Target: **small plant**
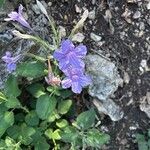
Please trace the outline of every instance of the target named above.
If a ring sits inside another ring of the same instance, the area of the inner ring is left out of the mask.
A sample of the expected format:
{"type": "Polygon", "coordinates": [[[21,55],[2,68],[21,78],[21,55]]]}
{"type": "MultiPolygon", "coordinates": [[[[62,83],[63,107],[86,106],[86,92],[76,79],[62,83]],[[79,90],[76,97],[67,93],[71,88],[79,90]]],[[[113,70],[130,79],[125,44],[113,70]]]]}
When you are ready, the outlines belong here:
{"type": "MultiPolygon", "coordinates": [[[[45,51],[46,55],[43,57],[29,53],[21,54],[16,56],[8,51],[2,58],[6,65],[6,69],[9,73],[9,75],[4,88],[0,93],[0,150],[17,150],[26,149],[30,150],[34,148],[36,150],[47,150],[51,149],[58,150],[67,150],[71,149],[74,150],[82,148],[84,150],[91,147],[100,149],[105,143],[107,143],[110,137],[106,134],[101,132],[95,128],[95,112],[93,108],[79,114],[75,111],[75,107],[72,98],[74,94],[80,94],[83,88],[87,86],[92,82],[89,76],[85,74],[85,65],[82,58],[86,56],[87,50],[86,46],[82,44],[75,47],[70,38],[61,40],[52,18],[48,16],[47,11],[39,1],[37,1],[38,6],[48,19],[53,31],[54,39],[54,43],[50,44],[46,41],[43,40],[38,36],[23,34],[18,31],[13,31],[13,34],[24,39],[32,40],[36,43],[41,45],[45,51]],[[26,61],[21,63],[19,61],[22,57],[27,57],[26,61]],[[69,90],[70,86],[72,90],[69,90]]],[[[24,18],[22,12],[24,6],[20,5],[17,13],[12,11],[4,21],[16,21],[32,33],[32,28],[24,18]]],[[[76,25],[71,34],[72,36],[77,27],[76,25]]],[[[80,21],[80,26],[83,22],[83,17],[80,21]]]]}
{"type": "Polygon", "coordinates": [[[149,129],[147,134],[146,135],[142,134],[137,134],[136,136],[136,140],[138,144],[138,149],[141,150],[150,150],[150,129],[149,129]]]}

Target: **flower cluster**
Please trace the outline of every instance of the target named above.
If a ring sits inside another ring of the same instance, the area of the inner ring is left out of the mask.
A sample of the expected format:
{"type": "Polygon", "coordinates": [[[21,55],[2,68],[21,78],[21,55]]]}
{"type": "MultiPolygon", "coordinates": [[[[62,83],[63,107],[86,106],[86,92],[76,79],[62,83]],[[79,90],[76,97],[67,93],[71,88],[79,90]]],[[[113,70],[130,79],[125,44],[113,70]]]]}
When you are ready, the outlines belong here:
{"type": "Polygon", "coordinates": [[[5,56],[2,57],[2,59],[6,64],[7,70],[10,74],[11,73],[16,69],[16,62],[20,59],[20,55],[16,56],[17,57],[12,57],[12,54],[10,52],[6,52],[5,56]]]}
{"type": "Polygon", "coordinates": [[[66,77],[62,82],[62,87],[65,88],[69,88],[71,87],[73,92],[76,93],[81,93],[83,87],[84,87],[90,84],[91,83],[91,79],[86,75],[84,75],[84,69],[85,65],[82,59],[84,58],[87,52],[87,49],[85,45],[80,45],[76,47],[74,45],[69,39],[62,41],[60,49],[56,50],[53,55],[55,59],[59,62],[59,66],[60,70],[62,70],[66,76],[66,77]]]}
{"type": "Polygon", "coordinates": [[[21,4],[18,9],[18,12],[16,12],[14,11],[7,15],[10,17],[3,20],[8,21],[17,21],[18,22],[25,27],[31,29],[30,25],[29,24],[25,19],[22,14],[23,12],[23,7],[21,4]]]}

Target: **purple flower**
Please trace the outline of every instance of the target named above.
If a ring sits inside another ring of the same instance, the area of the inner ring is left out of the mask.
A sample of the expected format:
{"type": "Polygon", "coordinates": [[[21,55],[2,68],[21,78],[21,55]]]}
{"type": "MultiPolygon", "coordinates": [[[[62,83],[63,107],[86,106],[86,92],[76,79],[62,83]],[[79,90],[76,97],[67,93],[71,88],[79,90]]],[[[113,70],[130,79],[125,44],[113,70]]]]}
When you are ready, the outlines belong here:
{"type": "Polygon", "coordinates": [[[14,11],[7,15],[10,17],[3,20],[8,21],[12,21],[10,20],[15,21],[16,21],[23,25],[24,26],[28,28],[31,28],[29,24],[24,18],[22,14],[23,12],[23,6],[20,4],[18,11],[19,12],[14,12],[14,11]]]}
{"type": "Polygon", "coordinates": [[[82,45],[80,45],[76,47],[73,44],[69,39],[62,41],[60,49],[55,51],[53,57],[54,55],[54,57],[58,62],[59,60],[59,67],[61,70],[65,70],[66,69],[70,66],[73,66],[75,68],[84,68],[85,65],[83,61],[82,62],[82,58],[86,55],[87,51],[87,50],[86,46],[82,45]]]}
{"type": "Polygon", "coordinates": [[[19,60],[20,56],[21,55],[15,56],[17,57],[12,57],[11,53],[10,52],[6,52],[6,55],[2,57],[2,59],[6,64],[7,70],[9,73],[13,73],[11,72],[14,71],[16,68],[16,62],[19,60]]]}
{"type": "Polygon", "coordinates": [[[65,70],[65,72],[64,72],[67,77],[63,80],[62,80],[61,84],[62,82],[62,87],[65,89],[71,87],[73,92],[75,93],[79,93],[77,94],[81,93],[83,87],[84,87],[90,84],[91,82],[91,78],[90,80],[89,76],[83,74],[83,71],[79,69],[70,68],[70,69],[65,70]]]}

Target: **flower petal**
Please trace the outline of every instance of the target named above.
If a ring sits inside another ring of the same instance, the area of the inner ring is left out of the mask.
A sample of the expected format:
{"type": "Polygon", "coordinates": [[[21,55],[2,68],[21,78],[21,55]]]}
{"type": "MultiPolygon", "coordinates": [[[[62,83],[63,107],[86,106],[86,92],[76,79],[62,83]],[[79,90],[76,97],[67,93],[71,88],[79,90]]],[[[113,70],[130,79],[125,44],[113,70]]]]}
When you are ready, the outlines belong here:
{"type": "Polygon", "coordinates": [[[25,27],[26,27],[30,29],[31,28],[29,24],[23,17],[24,16],[20,16],[16,21],[17,21],[22,25],[25,27]]]}
{"type": "Polygon", "coordinates": [[[56,50],[53,55],[54,58],[58,61],[60,61],[62,58],[63,60],[64,54],[58,50],[56,50]]]}
{"type": "Polygon", "coordinates": [[[85,66],[84,62],[78,58],[76,57],[78,56],[71,54],[73,55],[70,55],[69,59],[69,63],[76,68],[84,68],[85,66]]]}
{"type": "Polygon", "coordinates": [[[80,94],[82,90],[82,88],[80,84],[78,83],[80,82],[73,82],[72,85],[72,90],[75,94],[76,93],[80,94]]]}
{"type": "Polygon", "coordinates": [[[88,86],[88,85],[92,83],[92,81],[90,77],[88,76],[83,75],[83,76],[80,77],[80,83],[82,87],[88,86]]]}
{"type": "Polygon", "coordinates": [[[86,56],[87,52],[87,47],[84,45],[80,45],[75,48],[75,52],[78,58],[84,58],[82,57],[86,56]]]}
{"type": "Polygon", "coordinates": [[[73,48],[74,50],[74,46],[71,40],[67,39],[68,40],[63,40],[61,44],[61,48],[63,53],[67,53],[67,52],[72,50],[73,48]]]}
{"type": "Polygon", "coordinates": [[[22,15],[23,9],[23,5],[22,7],[21,3],[18,9],[18,13],[21,15],[22,15]]]}
{"type": "Polygon", "coordinates": [[[67,69],[69,66],[69,60],[67,59],[61,59],[61,61],[59,63],[59,67],[62,71],[67,69]]]}
{"type": "Polygon", "coordinates": [[[72,81],[68,78],[64,78],[66,79],[62,80],[61,85],[62,83],[62,88],[66,89],[67,88],[71,87],[72,81]]]}
{"type": "Polygon", "coordinates": [[[7,65],[7,71],[10,73],[16,69],[16,64],[14,63],[10,63],[8,64],[7,65]]]}

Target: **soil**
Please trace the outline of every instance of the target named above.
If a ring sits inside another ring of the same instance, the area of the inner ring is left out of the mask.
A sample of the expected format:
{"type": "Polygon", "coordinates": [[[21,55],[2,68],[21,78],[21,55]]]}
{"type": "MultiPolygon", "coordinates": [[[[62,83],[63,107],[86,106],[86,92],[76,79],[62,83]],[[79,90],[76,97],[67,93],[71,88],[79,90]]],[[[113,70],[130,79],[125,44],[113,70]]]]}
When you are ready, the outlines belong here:
{"type": "MultiPolygon", "coordinates": [[[[113,100],[122,108],[124,112],[124,116],[120,121],[114,122],[107,116],[104,117],[101,123],[101,129],[110,135],[111,137],[110,143],[103,148],[109,150],[138,150],[137,144],[135,141],[135,133],[145,133],[150,127],[150,120],[145,113],[140,110],[140,105],[142,100],[146,93],[150,91],[150,73],[144,69],[142,71],[141,64],[141,60],[146,60],[148,68],[150,65],[150,10],[147,9],[147,1],[141,0],[136,0],[132,2],[128,0],[45,0],[45,2],[52,6],[47,7],[48,11],[53,17],[57,25],[63,26],[67,31],[68,36],[72,28],[79,19],[83,12],[84,8],[86,8],[90,11],[95,10],[95,15],[94,19],[87,19],[84,26],[83,30],[81,31],[85,36],[85,40],[82,42],[88,46],[89,53],[93,53],[93,50],[100,53],[105,56],[109,57],[116,65],[122,78],[125,80],[123,86],[118,89],[113,96],[113,100]],[[101,37],[101,41],[97,42],[92,40],[90,36],[91,31],[92,32],[101,37]],[[106,10],[110,11],[112,16],[111,21],[111,26],[105,17],[106,10]],[[124,17],[122,14],[128,9],[131,13],[128,17],[124,17]],[[137,11],[141,12],[139,16],[134,15],[137,11]],[[76,5],[81,12],[77,12],[76,5]]],[[[23,2],[24,6],[27,6],[27,15],[31,8],[27,0],[23,2]]],[[[33,21],[32,14],[29,18],[29,22],[33,21]]],[[[39,15],[36,13],[35,18],[39,15]]],[[[18,6],[15,3],[14,7],[18,6]]],[[[31,2],[35,4],[34,0],[31,2]]],[[[46,28],[46,24],[43,28],[46,28]]]]}

